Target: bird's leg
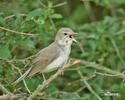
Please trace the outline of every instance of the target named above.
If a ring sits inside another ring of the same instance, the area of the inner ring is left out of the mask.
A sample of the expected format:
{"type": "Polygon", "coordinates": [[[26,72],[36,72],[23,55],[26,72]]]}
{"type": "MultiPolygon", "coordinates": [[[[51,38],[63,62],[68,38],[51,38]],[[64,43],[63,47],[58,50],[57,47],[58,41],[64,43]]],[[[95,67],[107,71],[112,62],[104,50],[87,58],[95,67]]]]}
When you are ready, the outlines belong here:
{"type": "MultiPolygon", "coordinates": [[[[67,61],[65,61],[62,65],[61,67],[58,67],[58,70],[62,69],[60,68],[62,67],[66,65],[67,63],[67,61]]],[[[60,75],[64,75],[64,72],[61,72],[60,75]]]]}
{"type": "MultiPolygon", "coordinates": [[[[61,69],[61,67],[58,67],[57,71],[59,71],[61,69]]],[[[64,72],[61,72],[60,75],[63,75],[64,74],[64,72]]],[[[63,67],[63,66],[62,66],[63,67]]]]}
{"type": "MultiPolygon", "coordinates": [[[[72,59],[67,60],[69,61],[65,61],[62,67],[66,65],[68,63],[72,64],[72,59]]],[[[64,72],[61,72],[60,75],[64,75],[64,72]]],[[[59,67],[58,69],[59,71],[61,67],[59,67]]]]}
{"type": "Polygon", "coordinates": [[[42,72],[43,80],[43,85],[46,81],[46,79],[44,74],[42,72]]]}

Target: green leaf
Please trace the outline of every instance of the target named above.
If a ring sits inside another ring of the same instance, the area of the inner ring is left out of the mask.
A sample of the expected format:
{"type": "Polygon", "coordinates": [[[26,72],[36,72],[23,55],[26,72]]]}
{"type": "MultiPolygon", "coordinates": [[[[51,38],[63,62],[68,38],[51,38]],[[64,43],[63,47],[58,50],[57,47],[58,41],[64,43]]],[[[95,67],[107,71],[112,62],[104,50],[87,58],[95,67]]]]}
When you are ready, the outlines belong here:
{"type": "Polygon", "coordinates": [[[0,25],[5,26],[6,26],[5,20],[1,17],[0,18],[0,25]]]}
{"type": "Polygon", "coordinates": [[[20,19],[20,15],[19,12],[15,11],[17,10],[12,10],[13,14],[19,19],[20,19]]]}
{"type": "Polygon", "coordinates": [[[61,98],[64,100],[65,99],[69,99],[70,98],[69,94],[63,93],[65,94],[62,94],[61,98]]]}
{"type": "Polygon", "coordinates": [[[12,10],[12,12],[16,17],[14,24],[15,27],[20,23],[21,19],[19,12],[15,10],[12,10]]]}
{"type": "Polygon", "coordinates": [[[34,91],[37,87],[39,83],[38,82],[36,79],[30,78],[32,79],[26,79],[26,81],[28,88],[32,91],[34,91]]]}
{"type": "Polygon", "coordinates": [[[7,59],[11,57],[10,51],[9,50],[9,46],[7,45],[3,45],[5,46],[1,46],[0,49],[0,58],[5,59],[7,59]]]}
{"type": "Polygon", "coordinates": [[[28,47],[34,47],[35,44],[34,43],[31,39],[28,39],[24,42],[26,43],[28,47]]]}
{"type": "Polygon", "coordinates": [[[61,14],[53,14],[52,13],[51,18],[59,19],[63,18],[61,14]]]}
{"type": "Polygon", "coordinates": [[[33,17],[38,16],[42,14],[43,14],[43,12],[41,8],[37,8],[39,9],[36,9],[31,12],[27,15],[26,20],[28,20],[32,18],[33,17]]]}

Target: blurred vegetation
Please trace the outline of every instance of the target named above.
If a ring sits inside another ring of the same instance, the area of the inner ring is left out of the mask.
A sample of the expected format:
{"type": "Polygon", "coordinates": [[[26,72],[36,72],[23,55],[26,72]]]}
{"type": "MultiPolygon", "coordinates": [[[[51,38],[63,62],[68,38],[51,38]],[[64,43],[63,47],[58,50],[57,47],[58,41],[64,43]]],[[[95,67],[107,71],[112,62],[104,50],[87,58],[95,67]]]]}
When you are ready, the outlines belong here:
{"type": "MultiPolygon", "coordinates": [[[[80,42],[80,46],[74,43],[72,46],[72,51],[70,57],[80,59],[87,61],[94,62],[116,71],[124,72],[125,66],[125,33],[125,0],[84,0],[60,0],[43,0],[42,3],[46,5],[46,8],[42,6],[39,0],[0,0],[0,26],[10,29],[15,31],[29,33],[40,34],[36,36],[28,36],[17,34],[2,30],[0,30],[0,83],[4,85],[10,92],[15,93],[28,93],[24,86],[22,81],[15,87],[11,85],[18,77],[20,77],[19,71],[24,72],[29,66],[25,68],[25,65],[29,60],[24,61],[15,59],[24,59],[35,54],[40,50],[45,47],[49,45],[54,39],[55,34],[58,29],[62,27],[67,27],[71,28],[79,34],[74,37],[80,42]],[[63,2],[67,2],[67,4],[57,7],[53,7],[63,2]],[[20,15],[24,13],[24,16],[20,15]],[[14,15],[13,17],[10,15],[14,15]]],[[[85,66],[81,64],[81,65],[71,68],[65,72],[63,76],[60,76],[49,85],[45,90],[41,100],[46,100],[44,99],[52,100],[56,98],[64,100],[97,100],[97,98],[86,88],[84,84],[80,79],[80,77],[76,70],[73,70],[78,66],[83,75],[87,77],[93,74],[96,70],[97,72],[106,73],[96,69],[92,69],[85,66]],[[79,90],[83,87],[84,87],[80,92],[79,90]]],[[[97,94],[104,100],[125,100],[125,82],[121,78],[110,76],[97,75],[89,80],[87,80],[90,85],[97,94]],[[115,94],[119,94],[118,96],[114,95],[110,96],[105,95],[107,91],[115,94]]],[[[26,79],[26,82],[31,92],[32,92],[36,89],[38,85],[42,83],[42,75],[39,74],[34,77],[30,79],[26,79]]],[[[46,77],[49,78],[54,72],[46,74],[46,77]]],[[[0,89],[0,95],[4,94],[0,89]]]]}

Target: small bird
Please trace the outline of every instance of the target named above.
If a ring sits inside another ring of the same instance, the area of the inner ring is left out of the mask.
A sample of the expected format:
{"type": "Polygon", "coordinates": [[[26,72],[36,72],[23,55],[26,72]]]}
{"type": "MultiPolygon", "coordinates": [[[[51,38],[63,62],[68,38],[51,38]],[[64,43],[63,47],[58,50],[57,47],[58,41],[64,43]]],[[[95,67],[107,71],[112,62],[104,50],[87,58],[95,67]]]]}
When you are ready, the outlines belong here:
{"type": "MultiPolygon", "coordinates": [[[[56,40],[47,47],[38,52],[38,55],[37,53],[36,57],[31,64],[31,67],[18,79],[12,84],[16,84],[15,85],[19,82],[26,77],[31,77],[37,73],[43,73],[41,74],[45,73],[55,70],[59,68],[65,64],[66,64],[71,50],[71,45],[73,41],[78,42],[74,39],[73,35],[76,34],[71,30],[73,29],[67,28],[61,28],[57,33],[55,39],[56,40]]],[[[45,81],[45,77],[43,75],[43,77],[45,81]]]]}

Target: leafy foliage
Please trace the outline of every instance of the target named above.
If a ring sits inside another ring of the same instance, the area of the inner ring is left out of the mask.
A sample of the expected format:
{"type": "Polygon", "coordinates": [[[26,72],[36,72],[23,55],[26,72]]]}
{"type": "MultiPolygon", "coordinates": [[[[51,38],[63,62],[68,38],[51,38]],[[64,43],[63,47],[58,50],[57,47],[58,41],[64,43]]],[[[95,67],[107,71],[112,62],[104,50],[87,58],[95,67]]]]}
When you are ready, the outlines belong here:
{"type": "MultiPolygon", "coordinates": [[[[79,34],[74,37],[79,41],[84,53],[77,44],[73,44],[72,48],[71,57],[83,60],[94,62],[116,71],[123,72],[125,65],[125,38],[124,40],[125,35],[124,33],[125,21],[124,17],[125,7],[124,9],[125,0],[89,0],[90,8],[87,8],[84,0],[76,0],[72,2],[72,0],[68,0],[67,4],[59,7],[53,8],[53,5],[60,3],[60,1],[54,0],[43,0],[43,3],[48,7],[46,8],[42,7],[40,3],[35,0],[0,0],[0,26],[16,31],[28,33],[39,34],[35,36],[28,36],[17,34],[2,30],[0,30],[0,83],[4,85],[7,89],[13,93],[27,92],[27,91],[22,82],[15,87],[11,85],[20,75],[19,73],[20,71],[24,73],[30,66],[24,67],[29,60],[24,60],[24,59],[37,53],[38,51],[47,46],[54,40],[55,32],[55,26],[57,30],[62,27],[70,27],[79,34]],[[52,24],[51,20],[54,22],[52,24]],[[95,18],[93,21],[93,17],[95,18]]],[[[64,75],[59,77],[55,80],[47,87],[43,93],[44,95],[41,100],[48,98],[48,100],[55,98],[59,98],[63,100],[69,99],[80,100],[97,100],[97,98],[86,88],[80,91],[80,90],[85,84],[80,79],[80,77],[76,70],[77,67],[79,68],[83,75],[87,77],[92,75],[95,71],[105,73],[105,72],[95,69],[88,68],[82,64],[72,68],[64,73],[64,75]]],[[[125,95],[125,83],[123,79],[111,76],[97,75],[96,76],[87,80],[90,85],[98,95],[100,95],[103,100],[124,100],[125,98],[124,93],[125,95]],[[108,95],[104,95],[108,92],[114,93],[112,96],[108,95]],[[114,95],[118,93],[118,96],[114,95]]],[[[42,81],[41,75],[40,74],[30,79],[25,79],[29,89],[33,92],[42,81]]],[[[48,78],[56,72],[52,72],[45,75],[48,78]]],[[[0,95],[4,94],[0,88],[0,95]]]]}

